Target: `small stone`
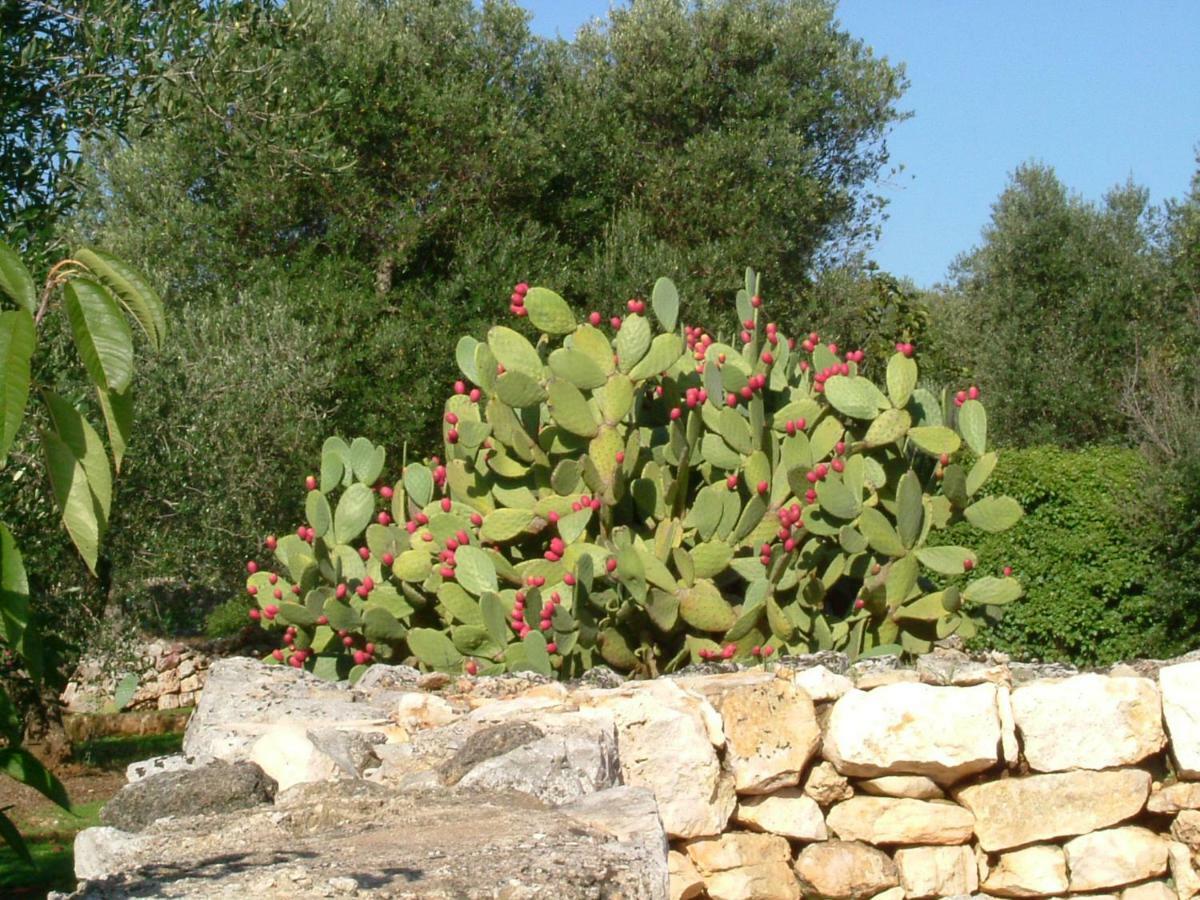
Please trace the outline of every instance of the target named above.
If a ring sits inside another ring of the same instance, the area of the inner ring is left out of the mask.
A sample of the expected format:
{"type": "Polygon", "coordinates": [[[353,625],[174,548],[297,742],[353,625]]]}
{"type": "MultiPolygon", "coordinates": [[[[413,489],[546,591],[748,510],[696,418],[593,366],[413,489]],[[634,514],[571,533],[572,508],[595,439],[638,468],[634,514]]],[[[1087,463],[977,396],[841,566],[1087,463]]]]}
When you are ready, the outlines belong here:
{"type": "Polygon", "coordinates": [[[1171,835],[1177,840],[1187,845],[1195,852],[1200,853],[1200,810],[1193,810],[1189,809],[1180,811],[1176,816],[1170,830],[1171,835]]]}
{"type": "Polygon", "coordinates": [[[686,854],[675,850],[670,850],[668,854],[668,863],[670,900],[691,900],[702,895],[705,888],[704,881],[699,872],[686,854]]]}
{"type": "Polygon", "coordinates": [[[848,779],[838,773],[830,762],[821,762],[811,768],[805,779],[803,788],[804,792],[822,806],[829,806],[837,802],[849,799],[855,795],[848,779]]]}
{"type": "Polygon", "coordinates": [[[256,764],[249,762],[230,763],[222,761],[212,761],[200,767],[183,767],[144,777],[123,787],[101,811],[100,819],[103,824],[129,832],[140,831],[161,817],[224,812],[243,809],[270,802],[275,795],[276,785],[256,764]]]}
{"type": "Polygon", "coordinates": [[[824,666],[819,665],[796,672],[793,678],[793,683],[807,693],[814,702],[824,702],[836,700],[853,688],[855,684],[843,675],[834,673],[824,666]]]}
{"type": "Polygon", "coordinates": [[[876,845],[887,844],[959,844],[970,840],[975,823],[973,814],[952,802],[925,801],[899,798],[858,796],[834,806],[828,813],[827,826],[842,840],[859,840],[876,845]]]}
{"type": "Polygon", "coordinates": [[[442,672],[429,672],[421,675],[418,680],[417,684],[418,688],[424,691],[435,691],[443,688],[450,684],[452,680],[450,675],[442,672]]]}
{"type": "Polygon", "coordinates": [[[1033,897],[1062,894],[1069,890],[1065,855],[1061,847],[1053,845],[1036,845],[1003,854],[985,877],[982,888],[985,893],[1006,897],[1033,897]]]}
{"type": "Polygon", "coordinates": [[[457,718],[458,714],[444,698],[431,694],[413,692],[400,694],[397,699],[397,724],[411,732],[449,724],[457,718]]]}
{"type": "Polygon", "coordinates": [[[1083,834],[1121,822],[1138,814],[1142,809],[1149,792],[1151,778],[1148,772],[1138,769],[1119,769],[1102,772],[1081,771],[1028,776],[983,783],[962,789],[955,798],[975,815],[975,833],[984,851],[994,852],[1060,837],[1083,834]]]}
{"type": "Polygon", "coordinates": [[[1092,832],[1070,840],[1064,845],[1070,876],[1069,881],[1071,893],[1128,885],[1165,874],[1168,867],[1167,841],[1147,829],[1137,826],[1127,826],[1092,832]]]}
{"type": "Polygon", "coordinates": [[[277,783],[280,791],[301,783],[320,782],[346,778],[356,778],[358,774],[352,762],[344,755],[318,741],[314,735],[301,725],[282,724],[271,727],[250,749],[250,759],[277,783]]]}
{"type": "Polygon", "coordinates": [[[1197,873],[1190,850],[1186,845],[1176,841],[1169,841],[1168,846],[1168,860],[1171,877],[1180,900],[1189,900],[1200,892],[1200,873],[1197,873]]]}
{"type": "Polygon", "coordinates": [[[978,887],[978,872],[973,851],[967,846],[952,846],[948,847],[911,847],[897,850],[893,857],[907,898],[944,897],[974,893],[978,887]]]}
{"type": "Polygon", "coordinates": [[[1165,814],[1171,814],[1186,810],[1195,810],[1200,809],[1200,782],[1175,782],[1170,784],[1157,786],[1153,789],[1147,802],[1147,809],[1151,812],[1165,814]]]}
{"type": "Polygon", "coordinates": [[[872,896],[869,900],[904,900],[906,893],[904,887],[894,887],[872,896]]]}
{"type": "Polygon", "coordinates": [[[687,844],[687,853],[703,878],[708,896],[714,900],[801,900],[800,888],[791,867],[791,851],[787,840],[781,836],[740,832],[729,832],[718,837],[695,840],[687,844]]]}
{"type": "Polygon", "coordinates": [[[1177,900],[1177,893],[1162,881],[1154,881],[1124,889],[1120,895],[1120,900],[1177,900]]]}
{"type": "Polygon", "coordinates": [[[824,841],[828,836],[825,821],[817,802],[798,788],[785,788],[771,795],[745,797],[740,800],[734,815],[735,821],[755,831],[767,832],[800,841],[824,841]]]}
{"type": "Polygon", "coordinates": [[[178,694],[163,694],[158,699],[157,705],[158,709],[163,710],[176,709],[180,708],[180,699],[178,694]]]}
{"type": "Polygon", "coordinates": [[[806,896],[812,895],[839,900],[862,900],[899,885],[899,873],[892,859],[876,848],[862,842],[832,840],[808,845],[800,853],[794,865],[794,869],[806,896]]]}
{"type": "Polygon", "coordinates": [[[1200,660],[1164,667],[1159,670],[1159,683],[1162,693],[1163,713],[1180,777],[1187,779],[1200,779],[1200,690],[1196,690],[1200,682],[1200,660]]]}
{"type": "Polygon", "coordinates": [[[935,782],[924,776],[895,775],[855,781],[855,786],[867,794],[881,796],[927,800],[944,799],[944,792],[935,782]]]}
{"type": "Polygon", "coordinates": [[[201,689],[203,685],[200,676],[196,675],[191,675],[182,678],[179,685],[179,689],[181,693],[191,694],[201,689]]]}
{"type": "Polygon", "coordinates": [[[854,683],[855,687],[860,690],[869,690],[899,684],[918,683],[922,681],[920,674],[914,670],[906,669],[897,669],[888,671],[873,671],[857,674],[854,683]]]}

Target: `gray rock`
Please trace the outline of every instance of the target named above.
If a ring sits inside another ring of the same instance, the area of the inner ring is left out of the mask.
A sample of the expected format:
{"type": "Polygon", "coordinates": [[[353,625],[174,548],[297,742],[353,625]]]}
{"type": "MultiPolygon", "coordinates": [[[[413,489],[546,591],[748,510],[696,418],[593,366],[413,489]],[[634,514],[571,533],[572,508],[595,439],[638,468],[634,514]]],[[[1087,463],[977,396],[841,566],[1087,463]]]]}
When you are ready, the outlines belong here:
{"type": "Polygon", "coordinates": [[[214,761],[202,766],[180,769],[150,776],[123,787],[101,811],[100,820],[104,825],[135,833],[163,816],[181,817],[207,813],[217,813],[243,809],[270,802],[274,797],[276,785],[258,766],[248,762],[230,763],[222,761],[214,761]]]}
{"type": "Polygon", "coordinates": [[[90,827],[78,833],[74,842],[74,863],[76,877],[82,880],[99,879],[118,873],[125,864],[124,860],[135,853],[146,840],[139,836],[111,827],[90,827]]]}
{"type": "Polygon", "coordinates": [[[131,784],[152,776],[165,773],[193,769],[213,762],[214,758],[206,755],[192,756],[181,754],[156,757],[137,762],[131,763],[127,766],[126,775],[127,782],[131,784]]]}
{"type": "Polygon", "coordinates": [[[474,768],[481,763],[495,758],[546,736],[542,730],[527,722],[510,722],[480,729],[466,739],[452,757],[439,768],[443,784],[455,785],[474,768]]]}
{"type": "Polygon", "coordinates": [[[647,813],[646,799],[623,790],[594,795],[573,815],[551,808],[524,794],[487,794],[459,789],[418,794],[398,793],[364,781],[301,785],[279,794],[274,807],[159,822],[140,835],[124,836],[110,829],[90,829],[80,834],[86,878],[109,877],[81,884],[73,898],[131,896],[193,898],[283,896],[298,898],[354,894],[400,900],[498,897],[565,900],[619,896],[628,900],[667,900],[665,836],[659,823],[647,813]],[[605,806],[613,808],[607,827],[592,826],[605,806]],[[614,824],[624,814],[626,826],[614,824]]]}

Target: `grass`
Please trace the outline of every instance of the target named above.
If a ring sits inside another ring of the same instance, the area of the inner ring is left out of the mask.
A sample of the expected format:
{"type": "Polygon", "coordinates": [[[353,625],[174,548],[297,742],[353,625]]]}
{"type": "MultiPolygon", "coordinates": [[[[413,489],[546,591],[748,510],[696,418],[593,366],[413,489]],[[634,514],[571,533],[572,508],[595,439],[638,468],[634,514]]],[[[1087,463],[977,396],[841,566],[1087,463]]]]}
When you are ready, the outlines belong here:
{"type": "Polygon", "coordinates": [[[122,768],[130,763],[151,757],[177,753],[181,751],[183,734],[179,733],[106,737],[80,742],[72,746],[75,760],[84,765],[100,769],[122,768]]]}
{"type": "Polygon", "coordinates": [[[98,800],[73,806],[70,813],[50,803],[14,818],[37,865],[33,868],[7,846],[0,846],[0,896],[39,898],[51,890],[72,891],[75,886],[73,859],[73,839],[79,831],[99,824],[99,812],[106,801],[98,800]]]}

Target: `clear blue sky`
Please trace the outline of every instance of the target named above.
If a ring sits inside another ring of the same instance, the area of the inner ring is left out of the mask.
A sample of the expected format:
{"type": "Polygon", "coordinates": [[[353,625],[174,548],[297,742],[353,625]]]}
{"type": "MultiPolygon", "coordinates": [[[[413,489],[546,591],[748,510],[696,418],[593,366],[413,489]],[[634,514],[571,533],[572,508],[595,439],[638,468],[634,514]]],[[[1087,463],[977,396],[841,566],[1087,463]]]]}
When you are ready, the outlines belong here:
{"type": "MultiPolygon", "coordinates": [[[[1130,179],[1150,189],[1152,203],[1185,194],[1196,167],[1195,156],[1200,140],[1200,0],[841,0],[837,14],[847,30],[893,62],[904,62],[911,85],[900,105],[915,115],[895,129],[889,142],[893,162],[905,170],[877,187],[889,200],[889,217],[873,256],[883,268],[927,286],[943,278],[953,257],[975,245],[1011,170],[1031,158],[1053,166],[1065,184],[1088,199],[1099,199],[1110,187],[1130,179]]],[[[582,22],[608,12],[609,0],[524,0],[538,33],[570,37],[582,22]]]]}

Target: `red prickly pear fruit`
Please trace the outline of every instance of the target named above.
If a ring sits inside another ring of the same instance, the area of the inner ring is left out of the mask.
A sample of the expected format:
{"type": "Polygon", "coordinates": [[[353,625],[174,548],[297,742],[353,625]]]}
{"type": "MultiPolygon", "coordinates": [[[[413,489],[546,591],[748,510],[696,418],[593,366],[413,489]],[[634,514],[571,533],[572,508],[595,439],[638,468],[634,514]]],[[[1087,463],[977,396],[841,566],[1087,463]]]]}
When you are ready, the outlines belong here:
{"type": "Polygon", "coordinates": [[[748,400],[752,399],[754,391],[752,387],[748,384],[740,390],[740,394],[743,399],[748,400]]]}
{"type": "Polygon", "coordinates": [[[392,520],[390,514],[385,511],[381,511],[377,517],[377,522],[382,526],[389,526],[392,520]]]}
{"type": "Polygon", "coordinates": [[[794,436],[796,433],[796,423],[793,421],[788,421],[785,425],[785,430],[788,436],[794,436]]]}
{"type": "Polygon", "coordinates": [[[802,431],[806,430],[807,423],[805,418],[801,418],[796,420],[796,424],[797,430],[802,431]]]}
{"type": "Polygon", "coordinates": [[[726,402],[727,406],[732,407],[737,407],[738,399],[737,395],[733,393],[729,393],[726,398],[726,402]]]}
{"type": "Polygon", "coordinates": [[[726,355],[722,353],[718,355],[718,363],[723,365],[726,361],[726,355]]]}
{"type": "Polygon", "coordinates": [[[458,530],[455,535],[460,545],[465,545],[470,543],[470,537],[467,532],[463,530],[458,530]]]}
{"type": "Polygon", "coordinates": [[[864,608],[866,604],[864,598],[858,597],[860,598],[856,598],[853,605],[855,610],[860,610],[864,608]]]}
{"type": "Polygon", "coordinates": [[[304,657],[301,653],[297,653],[289,659],[289,665],[295,668],[301,668],[303,665],[304,657]]]}
{"type": "Polygon", "coordinates": [[[459,419],[455,413],[451,412],[447,412],[444,418],[446,423],[452,426],[458,424],[459,419]]]}
{"type": "Polygon", "coordinates": [[[249,609],[248,614],[250,619],[256,622],[260,620],[261,614],[258,609],[249,609]]]}
{"type": "Polygon", "coordinates": [[[679,407],[675,407],[670,410],[669,416],[672,421],[676,421],[680,419],[682,415],[682,409],[679,407]]]}
{"type": "Polygon", "coordinates": [[[735,653],[736,649],[733,644],[728,644],[721,650],[721,656],[725,659],[731,659],[735,653]]]}
{"type": "Polygon", "coordinates": [[[977,386],[973,385],[969,387],[967,394],[969,399],[976,399],[980,396],[980,392],[977,386]]]}
{"type": "Polygon", "coordinates": [[[368,596],[370,592],[365,585],[360,584],[356,589],[356,593],[359,597],[364,599],[368,596]]]}
{"type": "Polygon", "coordinates": [[[617,451],[615,457],[617,464],[622,464],[625,459],[625,451],[617,451]]]}
{"type": "Polygon", "coordinates": [[[620,317],[614,316],[610,318],[610,323],[611,327],[615,330],[619,330],[621,326],[621,321],[620,317]]]}
{"type": "Polygon", "coordinates": [[[391,567],[394,563],[394,555],[390,553],[384,553],[381,558],[381,562],[386,566],[391,567]]]}
{"type": "Polygon", "coordinates": [[[347,635],[342,637],[342,642],[345,647],[349,647],[353,646],[354,641],[353,637],[347,635]]]}
{"type": "Polygon", "coordinates": [[[418,526],[416,521],[410,521],[405,524],[405,529],[407,533],[412,534],[416,532],[418,526]]]}
{"type": "Polygon", "coordinates": [[[277,539],[275,535],[270,535],[265,539],[264,543],[267,549],[274,551],[277,547],[277,539]]]}
{"type": "Polygon", "coordinates": [[[529,285],[524,282],[520,282],[514,287],[514,292],[519,294],[523,297],[527,293],[529,289],[529,285]]]}
{"type": "Polygon", "coordinates": [[[940,465],[945,466],[949,465],[950,461],[950,456],[946,453],[942,453],[939,458],[940,465]]]}
{"type": "Polygon", "coordinates": [[[751,332],[743,330],[740,335],[743,343],[750,343],[752,339],[751,332]]]}
{"type": "Polygon", "coordinates": [[[807,482],[814,484],[819,480],[819,476],[815,470],[811,470],[805,474],[807,482]]]}
{"type": "Polygon", "coordinates": [[[316,490],[318,486],[317,480],[314,476],[310,475],[305,478],[305,483],[307,490],[311,491],[316,490]]]}
{"type": "Polygon", "coordinates": [[[329,624],[329,620],[327,616],[322,615],[317,618],[316,623],[321,626],[326,626],[329,624]]]}
{"type": "Polygon", "coordinates": [[[707,390],[701,389],[698,393],[698,400],[700,404],[706,403],[708,398],[707,390]]]}
{"type": "Polygon", "coordinates": [[[278,607],[274,604],[268,604],[263,610],[268,619],[274,619],[278,612],[278,607]]]}
{"type": "Polygon", "coordinates": [[[1013,568],[1010,566],[1004,566],[1002,572],[1005,577],[1010,577],[1013,573],[1013,568]]]}
{"type": "Polygon", "coordinates": [[[472,388],[468,395],[470,402],[476,403],[480,400],[482,395],[480,390],[477,388],[472,388]]]}
{"type": "Polygon", "coordinates": [[[839,441],[835,446],[835,451],[837,455],[844,455],[846,447],[845,441],[839,441]]]}
{"type": "Polygon", "coordinates": [[[774,360],[773,355],[768,351],[763,351],[760,358],[764,364],[769,365],[773,364],[774,360]]]}
{"type": "Polygon", "coordinates": [[[599,327],[602,321],[602,316],[598,311],[594,311],[589,314],[588,320],[593,327],[599,327]]]}
{"type": "Polygon", "coordinates": [[[539,624],[539,629],[542,631],[548,631],[552,629],[552,622],[547,619],[543,619],[539,624]]]}
{"type": "Polygon", "coordinates": [[[744,329],[754,329],[755,325],[753,318],[743,320],[742,324],[744,329]]]}
{"type": "Polygon", "coordinates": [[[767,646],[763,648],[763,656],[769,656],[773,654],[775,648],[771,646],[767,646]]]}
{"type": "Polygon", "coordinates": [[[440,502],[441,509],[445,512],[449,513],[452,508],[452,503],[451,499],[447,497],[448,498],[443,498],[440,502]]]}
{"type": "Polygon", "coordinates": [[[751,655],[758,658],[761,654],[762,649],[760,645],[754,645],[751,649],[751,655]]]}
{"type": "Polygon", "coordinates": [[[626,304],[627,308],[630,313],[634,313],[638,312],[638,301],[635,299],[631,299],[626,304]]]}
{"type": "Polygon", "coordinates": [[[560,516],[558,512],[552,510],[549,512],[547,517],[549,522],[552,524],[557,524],[560,519],[560,516]]]}
{"type": "Polygon", "coordinates": [[[965,559],[963,562],[963,570],[966,572],[970,572],[974,567],[974,562],[970,559],[965,559]]]}
{"type": "Polygon", "coordinates": [[[795,540],[789,537],[784,543],[784,547],[785,551],[789,553],[793,552],[796,546],[795,540]]]}
{"type": "Polygon", "coordinates": [[[278,661],[282,662],[284,659],[284,654],[282,650],[278,649],[272,651],[272,657],[278,661]]]}
{"type": "Polygon", "coordinates": [[[445,579],[452,579],[454,576],[454,569],[448,566],[442,566],[439,571],[441,576],[445,579]]]}
{"type": "Polygon", "coordinates": [[[839,458],[835,458],[831,464],[833,471],[840,473],[844,471],[845,467],[845,463],[839,458]]]}
{"type": "Polygon", "coordinates": [[[446,437],[448,443],[452,444],[456,444],[460,438],[457,429],[452,428],[448,430],[446,437]]]}
{"type": "Polygon", "coordinates": [[[358,553],[361,559],[365,561],[370,558],[370,551],[368,547],[364,546],[364,547],[359,548],[358,553]]]}
{"type": "Polygon", "coordinates": [[[564,584],[568,586],[574,586],[576,583],[576,578],[573,573],[567,572],[563,577],[564,584]]]}
{"type": "Polygon", "coordinates": [[[258,591],[257,587],[253,585],[247,586],[247,593],[251,596],[257,595],[258,591]]]}
{"type": "Polygon", "coordinates": [[[386,500],[391,500],[394,495],[394,491],[392,487],[387,485],[380,486],[379,492],[381,497],[386,500]]]}
{"type": "Polygon", "coordinates": [[[281,588],[274,588],[273,595],[276,600],[282,600],[283,594],[281,588]]]}
{"type": "Polygon", "coordinates": [[[365,651],[359,650],[354,652],[353,657],[355,665],[364,665],[369,661],[369,656],[365,651]]]}
{"type": "Polygon", "coordinates": [[[348,587],[344,582],[336,586],[335,595],[337,599],[345,599],[348,592],[348,587]]]}
{"type": "Polygon", "coordinates": [[[474,527],[478,527],[482,526],[483,522],[483,518],[481,514],[477,513],[473,513],[470,517],[470,522],[474,527]]]}
{"type": "Polygon", "coordinates": [[[827,476],[829,469],[825,464],[822,463],[817,465],[815,470],[817,475],[819,479],[823,480],[827,476]]]}
{"type": "Polygon", "coordinates": [[[955,404],[961,407],[965,402],[967,398],[966,392],[961,390],[956,393],[955,398],[955,404]]]}
{"type": "Polygon", "coordinates": [[[738,477],[736,474],[732,474],[727,477],[726,482],[727,487],[729,490],[733,490],[737,488],[738,482],[738,477]]]}
{"type": "Polygon", "coordinates": [[[558,648],[555,642],[552,641],[547,643],[546,647],[547,653],[556,653],[558,648]]]}
{"type": "Polygon", "coordinates": [[[769,485],[767,481],[760,481],[756,487],[757,493],[761,496],[766,495],[769,489],[769,485]]]}
{"type": "Polygon", "coordinates": [[[606,571],[611,574],[616,571],[617,567],[617,560],[611,557],[606,560],[606,571]]]}
{"type": "Polygon", "coordinates": [[[246,567],[247,571],[251,574],[255,574],[258,570],[258,566],[256,562],[252,560],[247,562],[246,567]]]}
{"type": "Polygon", "coordinates": [[[426,525],[429,523],[429,519],[428,515],[423,512],[419,512],[416,517],[416,522],[420,525],[426,525]]]}
{"type": "Polygon", "coordinates": [[[759,295],[754,295],[751,299],[751,304],[753,308],[760,308],[762,304],[762,299],[759,295]]]}
{"type": "Polygon", "coordinates": [[[453,388],[455,394],[463,394],[467,392],[466,386],[464,382],[459,380],[454,383],[453,388]]]}
{"type": "Polygon", "coordinates": [[[817,499],[817,495],[814,489],[808,489],[805,494],[805,500],[810,504],[816,503],[817,499]]]}

